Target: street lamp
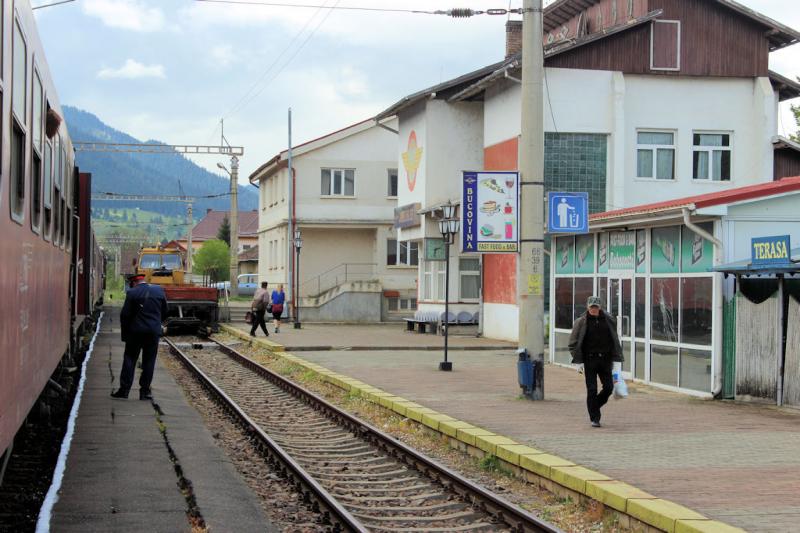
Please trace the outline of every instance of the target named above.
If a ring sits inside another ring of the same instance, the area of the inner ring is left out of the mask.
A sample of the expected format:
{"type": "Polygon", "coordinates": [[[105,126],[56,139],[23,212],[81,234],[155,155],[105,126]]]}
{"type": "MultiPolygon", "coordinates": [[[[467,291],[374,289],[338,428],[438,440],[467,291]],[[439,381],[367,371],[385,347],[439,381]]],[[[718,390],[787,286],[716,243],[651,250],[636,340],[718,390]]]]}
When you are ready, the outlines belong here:
{"type": "Polygon", "coordinates": [[[299,274],[300,252],[303,243],[299,227],[296,227],[294,231],[294,245],[296,252],[295,283],[294,291],[293,292],[295,296],[295,314],[294,329],[301,329],[301,324],[299,314],[299,305],[300,301],[299,288],[299,274]]]}
{"type": "Polygon", "coordinates": [[[445,244],[445,260],[446,264],[445,275],[445,308],[443,324],[444,332],[444,361],[440,362],[439,366],[439,370],[446,371],[452,371],[452,362],[448,362],[449,310],[449,248],[460,228],[460,221],[455,215],[457,206],[449,201],[442,206],[443,217],[438,221],[440,233],[441,233],[445,244]]]}

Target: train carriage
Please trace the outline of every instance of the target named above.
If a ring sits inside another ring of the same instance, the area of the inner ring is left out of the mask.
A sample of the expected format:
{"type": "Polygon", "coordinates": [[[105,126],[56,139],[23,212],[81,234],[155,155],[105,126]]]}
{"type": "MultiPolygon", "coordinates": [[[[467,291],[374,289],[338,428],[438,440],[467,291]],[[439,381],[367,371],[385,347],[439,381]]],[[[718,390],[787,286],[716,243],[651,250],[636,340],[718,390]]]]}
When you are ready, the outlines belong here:
{"type": "Polygon", "coordinates": [[[59,364],[69,359],[84,317],[90,314],[102,292],[105,258],[94,240],[89,221],[90,179],[83,186],[75,165],[72,145],[38,34],[34,17],[27,0],[1,2],[2,60],[0,67],[0,101],[2,105],[0,196],[0,293],[4,302],[0,307],[0,455],[9,448],[15,435],[59,364]]]}

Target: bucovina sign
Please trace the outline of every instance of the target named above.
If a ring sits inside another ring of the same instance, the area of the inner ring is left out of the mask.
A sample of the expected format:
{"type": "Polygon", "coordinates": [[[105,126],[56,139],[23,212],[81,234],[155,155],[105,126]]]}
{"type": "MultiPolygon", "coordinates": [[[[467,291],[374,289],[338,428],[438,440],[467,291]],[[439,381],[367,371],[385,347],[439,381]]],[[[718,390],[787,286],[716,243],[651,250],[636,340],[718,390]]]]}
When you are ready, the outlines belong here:
{"type": "Polygon", "coordinates": [[[751,261],[752,265],[771,265],[782,264],[786,265],[791,264],[790,247],[790,235],[784,235],[782,236],[775,236],[752,238],[751,243],[751,261]]]}
{"type": "Polygon", "coordinates": [[[517,252],[519,248],[518,242],[519,214],[519,174],[515,172],[488,171],[484,172],[464,171],[462,179],[462,252],[499,253],[517,252]]]}

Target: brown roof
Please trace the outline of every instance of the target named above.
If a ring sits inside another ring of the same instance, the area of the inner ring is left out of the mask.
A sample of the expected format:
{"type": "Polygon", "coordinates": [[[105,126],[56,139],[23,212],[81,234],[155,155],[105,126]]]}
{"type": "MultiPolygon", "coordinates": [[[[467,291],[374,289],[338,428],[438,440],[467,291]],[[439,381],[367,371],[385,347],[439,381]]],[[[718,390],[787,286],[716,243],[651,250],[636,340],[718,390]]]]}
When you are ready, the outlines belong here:
{"type": "Polygon", "coordinates": [[[258,244],[244,250],[238,255],[238,259],[240,262],[247,261],[258,261],[258,244]]]}
{"type": "MultiPolygon", "coordinates": [[[[192,237],[194,241],[199,241],[216,239],[220,227],[224,219],[229,217],[229,211],[221,211],[209,210],[204,218],[195,225],[192,231],[192,237]]],[[[256,209],[252,211],[241,211],[238,213],[239,231],[239,237],[253,237],[257,236],[258,224],[258,213],[256,209]]]]}

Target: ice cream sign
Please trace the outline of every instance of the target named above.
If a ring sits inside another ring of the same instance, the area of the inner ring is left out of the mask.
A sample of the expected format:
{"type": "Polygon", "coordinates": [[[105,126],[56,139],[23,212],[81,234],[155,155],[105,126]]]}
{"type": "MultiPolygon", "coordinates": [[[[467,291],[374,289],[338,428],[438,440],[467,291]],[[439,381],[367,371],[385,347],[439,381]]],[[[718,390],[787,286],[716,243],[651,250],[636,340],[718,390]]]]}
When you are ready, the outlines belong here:
{"type": "Polygon", "coordinates": [[[462,252],[482,252],[486,253],[497,252],[518,252],[519,204],[518,172],[488,172],[464,171],[462,177],[462,252]]]}

